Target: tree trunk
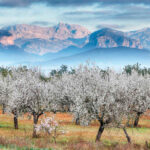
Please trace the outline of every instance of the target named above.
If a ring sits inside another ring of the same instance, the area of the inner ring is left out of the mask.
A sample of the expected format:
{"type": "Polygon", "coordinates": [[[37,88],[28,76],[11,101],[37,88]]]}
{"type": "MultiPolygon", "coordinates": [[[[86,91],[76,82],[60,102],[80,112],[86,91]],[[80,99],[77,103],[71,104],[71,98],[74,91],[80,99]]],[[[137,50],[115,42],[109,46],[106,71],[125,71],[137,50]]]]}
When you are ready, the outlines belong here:
{"type": "Polygon", "coordinates": [[[137,127],[139,122],[139,120],[141,113],[137,113],[136,116],[134,123],[134,127],[137,127]]]}
{"type": "Polygon", "coordinates": [[[14,116],[14,128],[17,129],[18,129],[18,114],[17,109],[14,109],[12,112],[12,113],[14,116]]]}
{"type": "Polygon", "coordinates": [[[80,124],[79,116],[77,119],[76,117],[75,124],[78,125],[80,124]]]}
{"type": "Polygon", "coordinates": [[[131,143],[131,139],[128,134],[125,127],[124,126],[123,130],[127,139],[128,143],[130,144],[131,143]]]}
{"type": "Polygon", "coordinates": [[[2,110],[2,114],[5,114],[5,111],[6,107],[4,103],[2,106],[3,107],[2,110]]]}
{"type": "Polygon", "coordinates": [[[33,129],[33,138],[37,138],[36,126],[38,122],[38,118],[39,118],[35,113],[33,116],[33,124],[34,122],[33,129]]]}
{"type": "Polygon", "coordinates": [[[104,124],[101,120],[100,125],[96,138],[96,142],[99,142],[101,138],[102,134],[104,130],[104,124]]]}
{"type": "Polygon", "coordinates": [[[130,127],[130,117],[128,117],[127,120],[126,126],[129,127],[130,127]]]}
{"type": "Polygon", "coordinates": [[[18,116],[16,110],[14,113],[14,128],[17,129],[18,129],[18,116]]]}
{"type": "Polygon", "coordinates": [[[18,117],[14,116],[14,128],[17,129],[18,129],[18,117]]]}

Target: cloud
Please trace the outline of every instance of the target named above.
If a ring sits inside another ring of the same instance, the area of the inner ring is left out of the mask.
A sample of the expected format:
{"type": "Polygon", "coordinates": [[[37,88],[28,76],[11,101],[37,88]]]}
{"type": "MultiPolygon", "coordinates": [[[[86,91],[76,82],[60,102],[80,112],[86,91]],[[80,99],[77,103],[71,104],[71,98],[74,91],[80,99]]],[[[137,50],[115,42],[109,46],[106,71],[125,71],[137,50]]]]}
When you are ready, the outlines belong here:
{"type": "Polygon", "coordinates": [[[150,26],[150,18],[148,14],[150,14],[150,6],[148,5],[135,5],[131,4],[129,5],[115,5],[100,7],[94,6],[94,8],[89,10],[87,9],[80,9],[76,11],[72,10],[67,10],[63,15],[63,17],[67,20],[74,22],[78,22],[85,25],[88,21],[88,28],[93,27],[90,29],[95,30],[107,27],[110,28],[117,29],[123,31],[138,29],[150,26]]]}
{"type": "Polygon", "coordinates": [[[5,30],[0,30],[0,38],[4,37],[2,36],[7,36],[8,37],[12,35],[11,33],[5,30]]]}
{"type": "Polygon", "coordinates": [[[147,21],[148,19],[150,22],[150,18],[148,14],[150,14],[150,7],[146,7],[138,6],[134,5],[136,6],[126,7],[124,11],[116,14],[112,16],[112,19],[123,20],[143,20],[147,21]]]}
{"type": "Polygon", "coordinates": [[[96,10],[90,11],[74,11],[66,12],[65,11],[64,16],[68,18],[68,19],[71,18],[79,20],[85,19],[90,20],[108,20],[118,20],[122,21],[131,20],[141,20],[150,21],[150,18],[148,14],[150,14],[150,6],[138,5],[127,5],[125,6],[118,6],[110,8],[112,9],[107,9],[107,8],[103,10],[95,11],[96,10]]]}
{"type": "Polygon", "coordinates": [[[122,25],[114,24],[101,24],[96,26],[97,29],[108,28],[117,29],[121,29],[126,28],[126,25],[122,25]]]}
{"type": "Polygon", "coordinates": [[[75,6],[82,5],[88,5],[96,3],[104,4],[108,5],[115,4],[132,4],[130,3],[138,4],[142,4],[140,3],[146,4],[150,4],[150,0],[0,0],[0,6],[11,7],[26,7],[31,5],[35,3],[44,3],[48,5],[55,6],[66,6],[77,5],[75,6]]]}
{"type": "Polygon", "coordinates": [[[94,19],[100,20],[101,18],[101,21],[104,20],[111,18],[115,16],[119,13],[117,10],[102,10],[96,11],[92,10],[94,11],[76,11],[66,12],[63,14],[65,19],[66,17],[69,21],[71,19],[79,21],[83,21],[96,20],[94,19]]]}
{"type": "Polygon", "coordinates": [[[32,25],[36,25],[47,26],[53,24],[51,22],[45,21],[35,21],[30,24],[32,25]]]}
{"type": "Polygon", "coordinates": [[[65,12],[64,15],[69,16],[78,16],[87,15],[85,16],[90,15],[96,15],[94,16],[98,15],[100,16],[101,15],[107,15],[117,13],[117,11],[109,10],[105,10],[101,11],[102,10],[98,11],[77,11],[65,12]]]}

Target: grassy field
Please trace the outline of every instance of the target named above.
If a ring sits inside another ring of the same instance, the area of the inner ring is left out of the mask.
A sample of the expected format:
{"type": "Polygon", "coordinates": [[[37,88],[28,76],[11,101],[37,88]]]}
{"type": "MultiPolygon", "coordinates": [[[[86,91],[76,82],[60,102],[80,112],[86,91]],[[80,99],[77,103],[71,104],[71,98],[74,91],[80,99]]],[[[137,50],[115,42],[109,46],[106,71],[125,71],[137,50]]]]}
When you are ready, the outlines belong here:
{"type": "MultiPolygon", "coordinates": [[[[98,123],[94,123],[90,126],[86,127],[78,126],[80,125],[75,125],[72,121],[72,117],[70,114],[60,113],[56,114],[56,118],[59,122],[61,119],[61,128],[65,131],[66,131],[65,135],[60,135],[57,139],[57,143],[55,144],[53,140],[48,136],[43,134],[38,136],[40,137],[36,139],[32,139],[32,117],[30,121],[27,116],[21,117],[19,119],[19,129],[17,130],[16,131],[13,127],[13,116],[5,114],[3,116],[0,112],[0,150],[6,149],[7,150],[11,149],[26,150],[36,150],[40,149],[47,150],[99,150],[126,150],[131,149],[136,150],[143,150],[148,149],[145,145],[146,141],[150,143],[150,117],[146,116],[146,115],[141,118],[139,123],[139,127],[137,128],[128,128],[127,130],[132,140],[133,145],[128,145],[124,134],[122,130],[121,129],[113,128],[107,128],[104,132],[100,143],[95,143],[95,138],[98,128],[98,123]]],[[[47,114],[47,116],[51,115],[52,114],[47,114]]]]}

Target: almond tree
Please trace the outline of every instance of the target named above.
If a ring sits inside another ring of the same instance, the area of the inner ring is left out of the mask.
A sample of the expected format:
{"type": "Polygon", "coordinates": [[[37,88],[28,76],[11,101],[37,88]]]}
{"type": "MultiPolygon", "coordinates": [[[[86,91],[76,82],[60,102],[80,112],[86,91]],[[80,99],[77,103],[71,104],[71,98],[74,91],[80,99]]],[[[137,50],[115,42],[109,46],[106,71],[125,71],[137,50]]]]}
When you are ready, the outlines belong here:
{"type": "Polygon", "coordinates": [[[19,128],[18,123],[18,116],[24,114],[22,113],[26,113],[26,111],[23,101],[25,99],[25,95],[24,95],[19,91],[23,90],[24,86],[21,84],[20,83],[19,77],[18,79],[13,78],[13,80],[11,84],[13,83],[13,90],[11,94],[11,98],[8,101],[7,110],[8,112],[13,114],[14,116],[14,128],[17,129],[19,128]]]}
{"type": "Polygon", "coordinates": [[[14,128],[17,129],[18,129],[18,115],[19,105],[15,106],[17,105],[14,105],[19,103],[13,103],[19,99],[15,98],[17,97],[19,93],[17,92],[16,91],[16,84],[17,80],[14,80],[13,76],[11,75],[13,74],[8,74],[5,76],[1,75],[0,86],[0,95],[1,103],[3,106],[3,113],[8,112],[8,113],[12,113],[14,116],[14,128]]]}
{"type": "Polygon", "coordinates": [[[25,85],[21,84],[24,80],[23,76],[24,74],[27,70],[27,69],[24,65],[24,67],[13,68],[12,66],[11,70],[9,74],[11,75],[11,83],[10,83],[12,88],[11,91],[12,91],[9,95],[8,101],[7,104],[7,110],[8,112],[13,114],[14,116],[14,128],[17,129],[19,128],[18,123],[18,116],[21,115],[26,112],[25,109],[25,107],[23,101],[25,97],[23,97],[24,95],[19,91],[22,90],[23,90],[24,86],[25,85]]]}
{"type": "Polygon", "coordinates": [[[72,92],[72,94],[70,91],[70,97],[72,101],[71,110],[74,114],[75,116],[78,115],[80,120],[80,124],[84,125],[88,125],[92,120],[98,120],[100,124],[100,126],[97,134],[96,141],[99,141],[104,130],[106,126],[107,125],[111,123],[118,123],[122,117],[120,112],[122,112],[121,109],[123,109],[119,106],[121,105],[122,101],[117,99],[115,95],[120,87],[119,86],[117,79],[115,83],[115,81],[116,77],[114,73],[112,73],[112,76],[104,75],[101,70],[97,67],[93,66],[95,67],[90,68],[87,66],[80,66],[75,72],[75,74],[71,75],[72,77],[72,83],[69,88],[72,92]]]}
{"type": "Polygon", "coordinates": [[[137,127],[140,117],[143,114],[147,111],[150,106],[150,89],[149,85],[150,85],[149,75],[146,75],[144,76],[136,72],[131,72],[133,73],[129,76],[127,76],[128,84],[125,86],[127,86],[128,94],[127,94],[130,105],[130,116],[131,114],[135,115],[134,126],[135,127],[137,127]]]}
{"type": "Polygon", "coordinates": [[[23,111],[22,106],[22,99],[20,98],[22,98],[20,94],[16,88],[16,86],[14,86],[13,92],[11,94],[11,99],[8,100],[7,110],[8,112],[13,114],[14,116],[14,128],[17,129],[19,128],[18,123],[18,117],[22,112],[23,111]]]}
{"type": "Polygon", "coordinates": [[[29,69],[28,71],[24,72],[20,75],[19,73],[18,78],[19,78],[18,83],[18,89],[17,89],[21,96],[22,104],[22,108],[23,108],[25,112],[27,112],[31,115],[33,116],[33,121],[34,125],[33,128],[33,137],[37,137],[36,130],[37,129],[35,129],[38,122],[40,116],[43,115],[45,111],[47,111],[50,106],[51,101],[50,103],[49,94],[47,93],[50,93],[52,89],[48,88],[47,84],[45,81],[41,81],[40,77],[41,73],[38,69],[29,69]]]}
{"type": "Polygon", "coordinates": [[[11,99],[11,94],[13,91],[13,87],[14,89],[13,85],[12,78],[10,74],[6,75],[8,76],[2,76],[4,75],[0,74],[0,104],[2,105],[3,115],[6,111],[6,109],[9,99],[11,99]]]}
{"type": "Polygon", "coordinates": [[[127,124],[122,124],[123,120],[129,118],[133,117],[133,112],[137,111],[144,112],[148,109],[149,105],[149,86],[148,88],[149,83],[146,78],[137,74],[133,74],[129,76],[126,74],[121,72],[119,73],[114,72],[111,70],[104,71],[99,68],[95,66],[91,68],[88,66],[80,66],[75,72],[75,74],[69,75],[65,77],[70,80],[69,86],[65,86],[68,90],[68,97],[72,103],[71,104],[71,110],[76,118],[77,115],[81,125],[88,125],[94,120],[98,120],[100,124],[98,132],[96,137],[96,141],[99,141],[106,126],[111,125],[117,127],[122,128],[126,136],[128,142],[131,143],[131,139],[127,132],[126,128],[127,124]]]}
{"type": "Polygon", "coordinates": [[[62,76],[58,77],[57,76],[53,77],[50,83],[54,90],[53,91],[49,97],[51,97],[52,101],[53,101],[53,105],[56,105],[53,107],[55,111],[60,112],[70,112],[70,107],[73,102],[72,100],[71,102],[70,94],[73,92],[71,88],[72,81],[73,79],[71,74],[69,73],[63,73],[62,76]]]}
{"type": "Polygon", "coordinates": [[[130,90],[129,95],[133,96],[132,97],[131,99],[132,103],[134,100],[134,104],[133,109],[131,115],[134,111],[135,116],[134,123],[133,122],[134,127],[137,127],[138,125],[139,120],[141,115],[145,113],[143,112],[146,112],[149,106],[149,98],[148,100],[149,94],[148,95],[149,87],[149,81],[150,69],[144,67],[143,69],[138,63],[134,65],[131,65],[125,66],[124,71],[128,76],[129,81],[129,85],[128,89],[130,90]]]}

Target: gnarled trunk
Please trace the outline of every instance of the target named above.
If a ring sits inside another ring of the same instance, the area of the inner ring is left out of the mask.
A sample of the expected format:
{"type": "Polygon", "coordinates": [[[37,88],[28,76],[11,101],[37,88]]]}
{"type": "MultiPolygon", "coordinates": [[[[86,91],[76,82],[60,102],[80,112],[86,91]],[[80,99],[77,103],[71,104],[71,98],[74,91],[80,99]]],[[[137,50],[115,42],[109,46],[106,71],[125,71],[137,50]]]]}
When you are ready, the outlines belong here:
{"type": "Polygon", "coordinates": [[[37,138],[36,126],[38,122],[39,116],[35,114],[33,114],[33,124],[34,122],[33,127],[33,138],[37,138]]]}
{"type": "Polygon", "coordinates": [[[96,142],[99,142],[101,138],[102,134],[104,130],[104,122],[102,121],[100,121],[100,124],[98,132],[96,138],[96,142]]]}
{"type": "Polygon", "coordinates": [[[125,127],[124,126],[123,130],[127,139],[128,143],[130,144],[131,143],[131,139],[128,134],[125,127]]]}
{"type": "Polygon", "coordinates": [[[12,112],[14,116],[14,128],[16,129],[20,128],[18,126],[18,116],[17,109],[14,109],[12,112]]]}
{"type": "Polygon", "coordinates": [[[14,116],[14,128],[16,129],[20,128],[18,126],[18,118],[14,116]]]}
{"type": "Polygon", "coordinates": [[[14,114],[14,128],[16,129],[20,128],[18,126],[18,115],[16,114],[14,114]]]}
{"type": "Polygon", "coordinates": [[[2,114],[5,114],[5,111],[6,107],[4,103],[2,106],[2,114]]]}
{"type": "Polygon", "coordinates": [[[78,116],[75,121],[75,124],[78,125],[80,124],[80,120],[78,116]]]}
{"type": "Polygon", "coordinates": [[[141,114],[141,113],[138,112],[136,115],[134,123],[134,127],[137,127],[138,125],[141,114]]]}

